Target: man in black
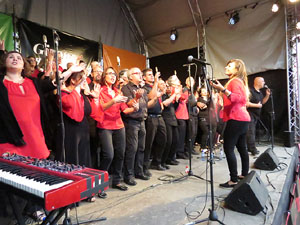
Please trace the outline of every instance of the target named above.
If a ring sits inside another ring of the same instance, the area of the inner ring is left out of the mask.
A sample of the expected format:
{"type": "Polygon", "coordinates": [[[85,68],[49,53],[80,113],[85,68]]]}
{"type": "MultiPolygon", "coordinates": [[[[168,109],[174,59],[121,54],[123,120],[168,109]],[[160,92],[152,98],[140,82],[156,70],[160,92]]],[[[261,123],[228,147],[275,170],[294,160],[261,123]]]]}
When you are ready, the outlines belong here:
{"type": "Polygon", "coordinates": [[[154,103],[153,107],[148,107],[148,116],[146,122],[146,132],[147,132],[145,149],[144,162],[144,171],[146,175],[152,175],[148,170],[149,168],[159,170],[165,170],[166,168],[161,165],[161,159],[166,142],[166,128],[164,120],[162,116],[162,112],[163,108],[161,97],[162,93],[158,89],[158,81],[160,74],[158,71],[154,77],[152,69],[147,69],[143,70],[143,77],[145,82],[145,86],[143,87],[148,95],[148,99],[154,103]],[[153,157],[150,167],[150,159],[150,158],[152,152],[153,157]]]}
{"type": "Polygon", "coordinates": [[[268,101],[270,94],[270,89],[266,89],[266,94],[264,98],[263,94],[260,91],[260,89],[264,88],[265,84],[264,78],[262,77],[256,77],[254,80],[254,87],[250,89],[250,98],[248,103],[247,104],[247,109],[251,117],[251,121],[249,124],[249,128],[247,134],[247,145],[248,151],[252,153],[252,155],[260,154],[258,153],[260,152],[256,149],[255,142],[256,125],[258,120],[260,116],[262,105],[266,103],[268,101]]]}
{"type": "Polygon", "coordinates": [[[128,73],[129,83],[121,88],[124,95],[128,97],[128,101],[134,99],[139,102],[139,110],[127,115],[123,115],[123,121],[125,126],[126,132],[126,144],[124,166],[124,182],[129,185],[136,185],[136,182],[133,177],[144,180],[148,180],[151,178],[145,175],[143,169],[145,142],[146,131],[145,128],[145,120],[147,117],[147,105],[149,105],[148,100],[147,94],[144,89],[140,88],[140,83],[142,80],[142,73],[139,68],[134,67],[130,69],[128,73]]]}

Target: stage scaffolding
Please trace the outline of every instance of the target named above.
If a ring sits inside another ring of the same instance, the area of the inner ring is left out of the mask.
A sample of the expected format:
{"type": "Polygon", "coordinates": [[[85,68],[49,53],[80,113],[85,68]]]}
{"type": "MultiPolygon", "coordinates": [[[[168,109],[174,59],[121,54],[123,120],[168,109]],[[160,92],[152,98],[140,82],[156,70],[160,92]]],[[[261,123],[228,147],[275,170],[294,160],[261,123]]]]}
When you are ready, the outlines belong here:
{"type": "Polygon", "coordinates": [[[287,76],[287,80],[288,102],[288,120],[289,124],[288,129],[289,134],[293,136],[295,142],[298,143],[300,142],[300,117],[299,113],[300,107],[300,93],[299,89],[300,83],[299,59],[300,55],[299,49],[300,45],[299,41],[300,37],[300,30],[296,30],[296,24],[300,21],[299,17],[297,13],[300,13],[299,7],[300,3],[288,3],[285,7],[286,32],[286,46],[287,76]]]}

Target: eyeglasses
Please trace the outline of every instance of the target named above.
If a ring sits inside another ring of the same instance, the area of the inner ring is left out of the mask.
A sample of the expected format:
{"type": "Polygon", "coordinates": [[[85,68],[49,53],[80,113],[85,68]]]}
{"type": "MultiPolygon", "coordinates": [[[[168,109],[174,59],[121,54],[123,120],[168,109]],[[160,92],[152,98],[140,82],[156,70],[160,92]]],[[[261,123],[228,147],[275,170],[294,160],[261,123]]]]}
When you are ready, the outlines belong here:
{"type": "Polygon", "coordinates": [[[135,72],[130,75],[141,75],[143,73],[141,72],[135,72]]]}

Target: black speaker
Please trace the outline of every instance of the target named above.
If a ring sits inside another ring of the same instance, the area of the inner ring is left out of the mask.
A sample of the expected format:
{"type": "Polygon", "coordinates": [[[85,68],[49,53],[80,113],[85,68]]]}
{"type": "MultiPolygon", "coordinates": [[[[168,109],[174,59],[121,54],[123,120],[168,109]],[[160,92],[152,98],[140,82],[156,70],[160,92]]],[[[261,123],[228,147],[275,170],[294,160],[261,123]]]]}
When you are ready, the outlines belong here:
{"type": "Polygon", "coordinates": [[[258,175],[255,171],[251,171],[247,176],[236,185],[230,193],[225,199],[225,205],[237,212],[243,213],[251,215],[255,215],[264,209],[265,204],[268,197],[268,191],[262,181],[258,175]]]}
{"type": "Polygon", "coordinates": [[[273,170],[278,167],[279,161],[277,157],[271,148],[268,148],[267,150],[258,157],[254,163],[255,167],[255,168],[265,170],[273,170]]]}

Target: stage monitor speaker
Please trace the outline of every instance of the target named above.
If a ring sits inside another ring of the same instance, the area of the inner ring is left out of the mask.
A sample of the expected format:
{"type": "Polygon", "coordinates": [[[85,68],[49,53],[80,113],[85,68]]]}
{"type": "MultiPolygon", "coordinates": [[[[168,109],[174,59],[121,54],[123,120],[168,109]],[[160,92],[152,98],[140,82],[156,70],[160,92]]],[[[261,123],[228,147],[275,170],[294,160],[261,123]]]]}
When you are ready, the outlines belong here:
{"type": "Polygon", "coordinates": [[[279,161],[277,157],[271,148],[268,148],[267,150],[258,157],[254,163],[255,167],[255,168],[263,170],[273,170],[278,167],[279,161]]]}
{"type": "Polygon", "coordinates": [[[225,199],[225,205],[237,212],[243,213],[251,215],[255,215],[264,209],[268,195],[268,191],[262,181],[258,175],[255,171],[251,171],[247,176],[236,185],[230,193],[225,199]]]}

